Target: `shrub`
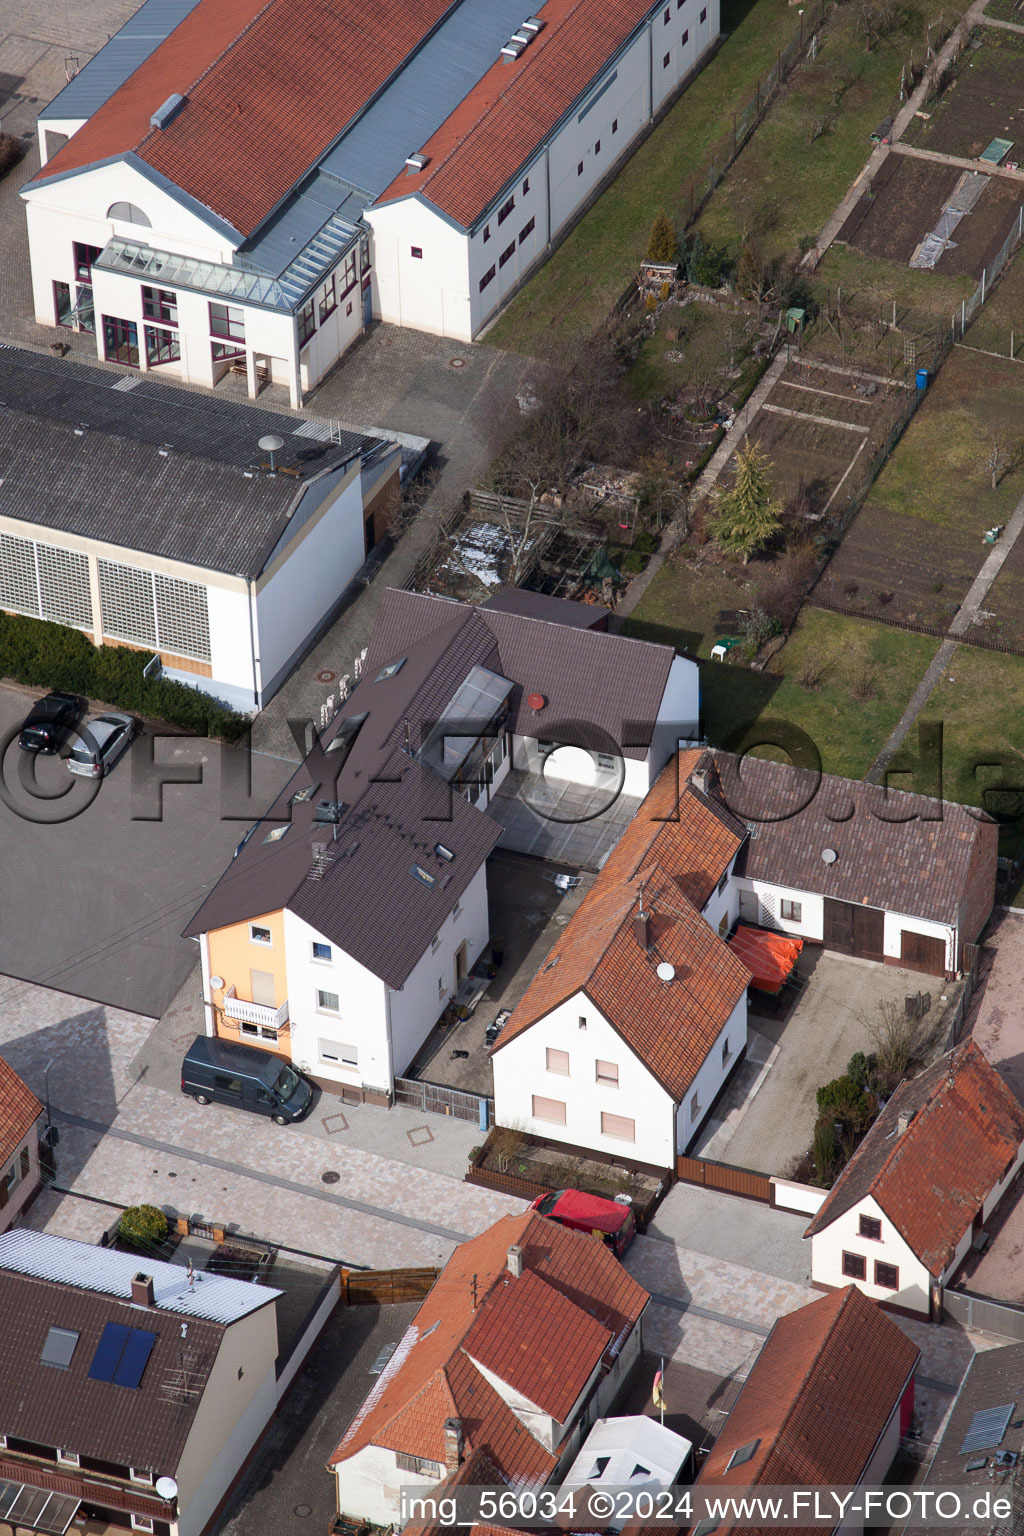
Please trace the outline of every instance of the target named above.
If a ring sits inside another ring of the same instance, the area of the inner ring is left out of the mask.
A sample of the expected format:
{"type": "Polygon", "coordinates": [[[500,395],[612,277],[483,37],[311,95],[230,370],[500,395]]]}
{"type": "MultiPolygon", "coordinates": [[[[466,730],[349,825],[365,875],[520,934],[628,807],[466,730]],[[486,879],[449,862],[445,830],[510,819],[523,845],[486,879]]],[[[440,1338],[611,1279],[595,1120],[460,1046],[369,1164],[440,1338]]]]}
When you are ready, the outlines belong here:
{"type": "Polygon", "coordinates": [[[846,1068],[846,1076],[862,1091],[867,1089],[870,1079],[871,1068],[869,1060],[863,1052],[858,1051],[851,1056],[846,1068]]]}
{"type": "Polygon", "coordinates": [[[144,678],[141,671],[148,657],[142,652],[119,646],[95,646],[79,630],[27,617],[0,612],[0,669],[4,675],[27,686],[70,691],[177,726],[203,736],[220,736],[236,742],[248,728],[248,721],[208,694],[178,681],[144,678]]]}
{"type": "Polygon", "coordinates": [[[670,285],[668,281],[664,281],[660,286],[659,291],[659,297],[662,302],[664,302],[668,300],[670,292],[670,285]]]}
{"type": "Polygon", "coordinates": [[[144,1204],[127,1208],[120,1218],[118,1225],[118,1235],[124,1240],[136,1246],[147,1249],[163,1242],[167,1235],[168,1225],[167,1219],[158,1208],[150,1204],[144,1204]]]}
{"type": "Polygon", "coordinates": [[[656,295],[652,292],[648,292],[645,299],[645,307],[648,313],[654,313],[657,308],[657,300],[656,295]]]}
{"type": "Polygon", "coordinates": [[[698,231],[694,236],[686,260],[686,275],[689,282],[714,289],[720,286],[725,255],[716,247],[707,245],[698,231]]]}
{"type": "Polygon", "coordinates": [[[639,574],[645,569],[647,562],[647,557],[637,549],[626,551],[620,562],[620,570],[625,574],[639,574]]]}
{"type": "Polygon", "coordinates": [[[4,176],[9,169],[20,160],[24,152],[21,140],[15,135],[8,132],[0,132],[0,177],[4,176]]]}
{"type": "Polygon", "coordinates": [[[874,1099],[859,1086],[849,1074],[845,1074],[819,1087],[816,1097],[819,1116],[842,1122],[847,1129],[856,1133],[865,1130],[873,1117],[876,1107],[874,1099]]]}
{"type": "Polygon", "coordinates": [[[675,261],[677,252],[678,240],[675,228],[667,213],[662,209],[657,214],[651,227],[647,249],[647,260],[653,263],[664,264],[675,261]]]}
{"type": "Polygon", "coordinates": [[[820,1186],[829,1187],[838,1169],[840,1154],[833,1118],[829,1116],[823,1116],[815,1123],[813,1141],[813,1154],[815,1181],[820,1186]]]}
{"type": "Polygon", "coordinates": [[[636,538],[634,547],[640,553],[646,555],[650,555],[654,553],[656,546],[656,541],[653,535],[643,530],[636,538]]]}

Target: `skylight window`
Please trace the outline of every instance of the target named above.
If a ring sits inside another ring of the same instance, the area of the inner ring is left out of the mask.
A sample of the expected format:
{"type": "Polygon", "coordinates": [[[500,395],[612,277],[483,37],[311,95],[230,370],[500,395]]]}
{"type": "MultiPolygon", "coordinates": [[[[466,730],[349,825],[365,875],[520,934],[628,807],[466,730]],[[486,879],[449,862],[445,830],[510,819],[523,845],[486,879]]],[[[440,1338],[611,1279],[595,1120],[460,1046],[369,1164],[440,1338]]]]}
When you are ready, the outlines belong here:
{"type": "Polygon", "coordinates": [[[435,886],[436,882],[436,877],[431,873],[418,864],[414,863],[409,869],[409,873],[420,883],[431,888],[435,886]]]}
{"type": "Polygon", "coordinates": [[[434,852],[437,857],[442,860],[449,863],[454,861],[455,855],[454,851],[441,843],[434,844],[434,852]]]}
{"type": "Polygon", "coordinates": [[[58,1369],[67,1370],[70,1364],[79,1338],[79,1332],[55,1326],[51,1326],[43,1346],[40,1358],[41,1363],[58,1369]]]}
{"type": "Polygon", "coordinates": [[[319,783],[311,783],[298,791],[291,797],[290,802],[293,805],[306,803],[310,802],[319,788],[319,783]]]}
{"type": "Polygon", "coordinates": [[[403,657],[394,662],[388,664],[382,668],[375,678],[375,682],[381,682],[396,675],[405,664],[407,658],[403,657]]]}
{"type": "Polygon", "coordinates": [[[759,1438],[738,1448],[733,1452],[727,1465],[727,1470],[746,1463],[750,1461],[756,1453],[760,1444],[759,1438]]]}
{"type": "Polygon", "coordinates": [[[290,823],[286,823],[273,829],[267,833],[263,840],[264,844],[270,844],[278,842],[283,839],[290,829],[290,823]]]}
{"type": "Polygon", "coordinates": [[[138,1388],[156,1340],[156,1334],[146,1330],[134,1329],[111,1322],[106,1324],[89,1368],[88,1375],[91,1380],[116,1384],[132,1389],[138,1388]]]}

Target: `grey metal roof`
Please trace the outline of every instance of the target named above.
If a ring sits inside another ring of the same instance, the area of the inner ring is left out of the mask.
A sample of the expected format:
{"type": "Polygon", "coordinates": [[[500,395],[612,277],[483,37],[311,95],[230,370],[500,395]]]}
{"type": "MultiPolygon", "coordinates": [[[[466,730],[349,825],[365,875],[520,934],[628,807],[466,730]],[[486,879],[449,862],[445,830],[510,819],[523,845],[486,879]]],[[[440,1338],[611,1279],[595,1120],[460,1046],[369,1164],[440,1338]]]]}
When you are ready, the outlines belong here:
{"type": "Polygon", "coordinates": [[[99,109],[195,7],[199,0],[147,0],[125,24],[38,115],[41,122],[87,118],[99,109]]]}
{"type": "Polygon", "coordinates": [[[407,156],[421,148],[498,58],[511,33],[531,14],[543,14],[543,6],[531,8],[522,0],[466,0],[454,7],[374,102],[320,162],[323,168],[379,196],[400,170],[407,156]]]}
{"type": "Polygon", "coordinates": [[[251,577],[258,574],[280,538],[310,479],[380,446],[378,441],[343,431],[326,443],[309,435],[309,421],[249,406],[229,404],[158,382],[0,346],[0,514],[208,568],[251,577]],[[272,433],[284,438],[286,447],[277,454],[277,464],[299,472],[272,476],[260,471],[259,437],[272,433]]]}
{"type": "Polygon", "coordinates": [[[197,1273],[190,1289],[187,1268],[146,1257],[144,1261],[135,1256],[22,1227],[0,1234],[0,1271],[6,1270],[130,1301],[132,1278],[142,1269],[154,1281],[154,1305],[157,1310],[229,1324],[257,1310],[283,1293],[278,1290],[206,1271],[197,1273]]]}

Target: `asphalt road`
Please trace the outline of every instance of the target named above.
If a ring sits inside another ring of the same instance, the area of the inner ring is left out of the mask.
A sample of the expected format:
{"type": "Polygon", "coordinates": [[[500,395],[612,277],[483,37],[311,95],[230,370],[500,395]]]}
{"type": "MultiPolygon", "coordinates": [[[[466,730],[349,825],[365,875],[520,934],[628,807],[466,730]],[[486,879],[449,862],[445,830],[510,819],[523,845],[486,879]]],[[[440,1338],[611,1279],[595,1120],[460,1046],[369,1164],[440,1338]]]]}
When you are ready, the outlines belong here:
{"type": "Polygon", "coordinates": [[[295,766],[266,756],[252,756],[252,795],[234,794],[229,805],[221,805],[221,749],[214,743],[181,737],[156,739],[147,730],[102,782],[73,779],[61,758],[32,759],[17,748],[16,732],[33,699],[46,691],[0,686],[0,972],[136,1012],[158,1017],[173,999],[196,959],[197,945],[180,937],[181,930],[222,871],[247,826],[259,815],[295,766]],[[203,783],[165,784],[161,794],[152,762],[170,777],[202,774],[203,783]]]}

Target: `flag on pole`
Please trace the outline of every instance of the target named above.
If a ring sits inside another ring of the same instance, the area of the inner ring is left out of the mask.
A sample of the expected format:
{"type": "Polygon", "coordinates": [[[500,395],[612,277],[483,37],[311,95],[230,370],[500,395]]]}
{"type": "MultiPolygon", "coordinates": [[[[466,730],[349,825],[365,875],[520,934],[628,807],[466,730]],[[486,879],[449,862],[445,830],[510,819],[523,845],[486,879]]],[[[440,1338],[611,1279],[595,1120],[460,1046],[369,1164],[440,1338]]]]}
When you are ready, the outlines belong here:
{"type": "Polygon", "coordinates": [[[654,1408],[664,1409],[665,1404],[664,1400],[663,1385],[663,1371],[659,1369],[656,1373],[654,1378],[652,1400],[654,1408]]]}

